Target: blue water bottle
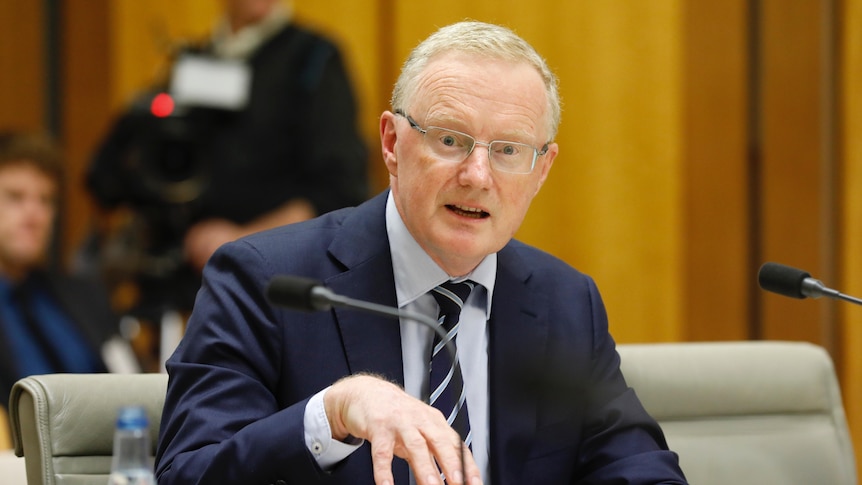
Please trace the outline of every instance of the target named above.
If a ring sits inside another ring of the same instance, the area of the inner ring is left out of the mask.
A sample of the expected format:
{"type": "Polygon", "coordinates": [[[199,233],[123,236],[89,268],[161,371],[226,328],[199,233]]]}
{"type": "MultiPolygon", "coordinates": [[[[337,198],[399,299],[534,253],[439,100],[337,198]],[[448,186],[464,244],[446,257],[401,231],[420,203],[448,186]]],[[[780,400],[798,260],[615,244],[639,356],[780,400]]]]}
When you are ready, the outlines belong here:
{"type": "Polygon", "coordinates": [[[149,424],[145,410],[141,407],[132,406],[120,408],[117,419],[113,444],[113,452],[111,470],[108,485],[156,485],[150,453],[151,449],[150,443],[149,424]]]}

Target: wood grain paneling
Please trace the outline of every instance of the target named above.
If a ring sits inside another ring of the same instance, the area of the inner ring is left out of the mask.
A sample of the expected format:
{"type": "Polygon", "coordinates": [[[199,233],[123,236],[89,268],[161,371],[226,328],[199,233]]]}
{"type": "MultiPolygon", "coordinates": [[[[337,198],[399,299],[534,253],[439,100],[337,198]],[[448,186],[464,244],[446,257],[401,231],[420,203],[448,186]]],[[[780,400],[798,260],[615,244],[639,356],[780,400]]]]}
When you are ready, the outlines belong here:
{"type": "Polygon", "coordinates": [[[685,31],[684,132],[680,141],[684,145],[682,206],[685,213],[682,231],[684,262],[683,272],[684,340],[739,340],[749,338],[750,295],[754,280],[751,246],[752,231],[748,142],[749,73],[748,66],[748,6],[745,0],[717,2],[699,0],[686,2],[684,27],[685,31]]]}
{"type": "Polygon", "coordinates": [[[109,61],[110,0],[92,0],[84,4],[80,2],[68,2],[67,7],[62,9],[61,25],[63,36],[60,46],[61,133],[68,167],[68,178],[67,193],[63,210],[64,224],[63,240],[65,256],[67,263],[79,248],[89,231],[92,220],[92,205],[83,185],[83,177],[96,143],[105,131],[110,114],[110,98],[113,75],[109,61]]]}
{"type": "Polygon", "coordinates": [[[44,78],[46,58],[44,32],[44,14],[41,1],[0,0],[0,129],[33,130],[47,130],[45,116],[46,102],[45,91],[46,83],[44,78]]]}
{"type": "MultiPolygon", "coordinates": [[[[825,245],[821,235],[827,230],[823,194],[826,161],[821,148],[831,134],[822,131],[823,117],[830,116],[822,99],[822,90],[830,88],[822,84],[824,11],[822,2],[786,2],[779,0],[763,0],[761,22],[762,42],[761,112],[762,130],[760,186],[761,258],[800,267],[819,275],[829,274],[828,258],[832,248],[825,245]]],[[[762,293],[760,322],[762,338],[773,339],[804,340],[832,347],[824,338],[824,326],[832,324],[820,318],[827,301],[794,301],[775,295],[762,293]]]]}

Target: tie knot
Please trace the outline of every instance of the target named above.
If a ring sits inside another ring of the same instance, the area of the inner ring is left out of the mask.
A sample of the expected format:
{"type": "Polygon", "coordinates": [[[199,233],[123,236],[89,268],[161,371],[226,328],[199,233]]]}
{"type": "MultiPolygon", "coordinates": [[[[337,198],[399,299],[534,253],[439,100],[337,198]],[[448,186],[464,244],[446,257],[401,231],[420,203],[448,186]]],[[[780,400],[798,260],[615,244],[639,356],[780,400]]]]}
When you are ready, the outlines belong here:
{"type": "Polygon", "coordinates": [[[456,321],[464,304],[475,285],[474,281],[467,280],[457,283],[449,281],[436,287],[431,291],[440,308],[440,316],[453,317],[456,321]]]}

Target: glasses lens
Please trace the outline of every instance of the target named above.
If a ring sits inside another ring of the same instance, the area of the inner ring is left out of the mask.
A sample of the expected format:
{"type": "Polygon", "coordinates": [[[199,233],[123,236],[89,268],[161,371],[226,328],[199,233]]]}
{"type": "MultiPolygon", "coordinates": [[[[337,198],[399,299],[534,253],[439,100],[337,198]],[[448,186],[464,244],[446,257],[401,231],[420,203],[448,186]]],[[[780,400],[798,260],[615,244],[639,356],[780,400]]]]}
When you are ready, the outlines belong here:
{"type": "Polygon", "coordinates": [[[535,151],[531,146],[517,142],[499,141],[494,141],[490,145],[491,160],[495,168],[502,171],[514,173],[529,173],[532,168],[533,158],[535,151]]]}
{"type": "Polygon", "coordinates": [[[474,139],[465,134],[434,127],[429,127],[426,132],[425,139],[432,152],[437,156],[446,160],[459,162],[464,160],[471,151],[474,144],[474,139]]]}

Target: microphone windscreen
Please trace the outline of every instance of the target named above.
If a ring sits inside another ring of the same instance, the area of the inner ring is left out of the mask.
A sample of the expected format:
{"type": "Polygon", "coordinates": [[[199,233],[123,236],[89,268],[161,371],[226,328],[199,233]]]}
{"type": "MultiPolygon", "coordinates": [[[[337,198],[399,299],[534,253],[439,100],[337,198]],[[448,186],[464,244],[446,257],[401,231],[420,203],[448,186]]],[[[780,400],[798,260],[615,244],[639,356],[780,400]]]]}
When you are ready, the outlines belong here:
{"type": "Polygon", "coordinates": [[[789,297],[800,299],[807,298],[802,292],[802,284],[805,279],[811,276],[808,272],[795,268],[772,262],[767,262],[762,265],[758,274],[758,281],[761,288],[765,290],[789,297]]]}
{"type": "Polygon", "coordinates": [[[288,275],[279,275],[272,278],[269,283],[267,289],[267,297],[272,303],[294,309],[310,311],[314,311],[318,309],[315,305],[312,298],[312,290],[322,284],[318,281],[310,278],[288,275]]]}

